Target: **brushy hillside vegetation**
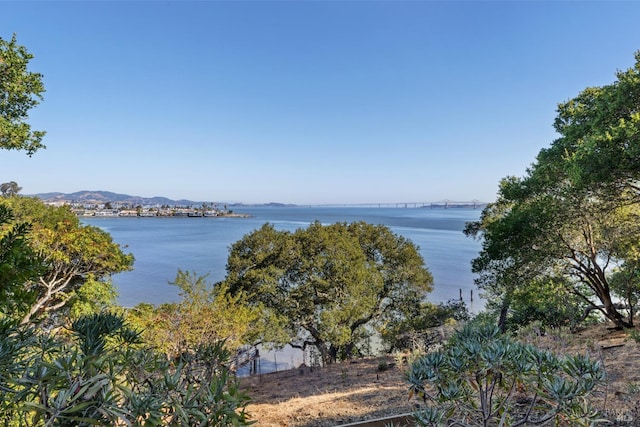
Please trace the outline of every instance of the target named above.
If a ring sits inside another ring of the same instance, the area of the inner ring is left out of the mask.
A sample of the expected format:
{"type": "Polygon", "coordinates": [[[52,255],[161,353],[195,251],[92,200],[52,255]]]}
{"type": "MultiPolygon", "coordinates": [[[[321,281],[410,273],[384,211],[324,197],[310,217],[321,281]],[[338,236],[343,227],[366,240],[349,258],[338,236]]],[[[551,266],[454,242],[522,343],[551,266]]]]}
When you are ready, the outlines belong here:
{"type": "MultiPolygon", "coordinates": [[[[302,367],[298,369],[241,378],[241,386],[251,397],[247,410],[261,427],[292,425],[310,427],[327,427],[413,412],[422,401],[415,396],[409,400],[410,391],[406,376],[414,355],[405,352],[392,355],[359,359],[321,368],[302,367]]],[[[599,419],[607,420],[600,425],[640,426],[640,333],[637,329],[621,330],[612,327],[610,323],[596,323],[574,331],[564,328],[544,331],[537,323],[525,328],[515,338],[520,342],[533,345],[558,355],[588,355],[601,364],[605,375],[602,384],[594,390],[588,401],[597,410],[599,419]]]]}

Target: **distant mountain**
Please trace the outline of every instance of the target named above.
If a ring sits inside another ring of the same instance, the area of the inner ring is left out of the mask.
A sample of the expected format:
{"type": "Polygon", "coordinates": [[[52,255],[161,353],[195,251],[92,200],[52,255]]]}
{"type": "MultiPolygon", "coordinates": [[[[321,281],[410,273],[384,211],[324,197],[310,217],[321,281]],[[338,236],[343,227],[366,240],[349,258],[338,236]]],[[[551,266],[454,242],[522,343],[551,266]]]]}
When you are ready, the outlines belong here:
{"type": "Polygon", "coordinates": [[[181,206],[200,205],[205,202],[199,201],[193,201],[184,199],[174,200],[164,197],[154,197],[148,198],[115,193],[106,191],[80,191],[72,193],[59,193],[59,192],[35,194],[35,196],[46,202],[63,202],[90,203],[103,204],[109,202],[136,205],[158,205],[181,206]]]}

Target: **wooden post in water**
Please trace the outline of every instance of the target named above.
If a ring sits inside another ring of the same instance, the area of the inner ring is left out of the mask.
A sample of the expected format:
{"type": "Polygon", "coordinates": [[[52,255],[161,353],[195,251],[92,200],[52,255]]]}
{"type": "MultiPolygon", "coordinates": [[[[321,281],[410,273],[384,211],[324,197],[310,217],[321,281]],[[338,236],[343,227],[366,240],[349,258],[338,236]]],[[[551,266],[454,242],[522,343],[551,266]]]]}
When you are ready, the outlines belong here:
{"type": "Polygon", "coordinates": [[[462,290],[462,288],[460,288],[459,291],[459,297],[460,301],[463,301],[462,290]]]}
{"type": "Polygon", "coordinates": [[[254,376],[257,372],[258,374],[258,362],[260,357],[259,352],[260,351],[256,349],[256,352],[254,357],[252,361],[252,369],[254,376]]]}

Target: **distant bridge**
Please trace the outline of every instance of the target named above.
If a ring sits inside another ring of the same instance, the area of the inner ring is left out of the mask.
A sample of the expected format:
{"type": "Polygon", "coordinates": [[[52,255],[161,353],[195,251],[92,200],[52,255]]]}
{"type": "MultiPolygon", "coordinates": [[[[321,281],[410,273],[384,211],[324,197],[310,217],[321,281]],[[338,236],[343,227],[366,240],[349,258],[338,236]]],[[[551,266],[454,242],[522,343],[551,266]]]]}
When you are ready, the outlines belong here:
{"type": "Polygon", "coordinates": [[[328,204],[314,205],[312,206],[329,207],[363,207],[386,208],[446,208],[444,209],[453,208],[470,208],[474,209],[483,208],[488,204],[478,200],[464,201],[440,200],[442,201],[430,202],[387,202],[371,203],[339,204],[328,204]]]}

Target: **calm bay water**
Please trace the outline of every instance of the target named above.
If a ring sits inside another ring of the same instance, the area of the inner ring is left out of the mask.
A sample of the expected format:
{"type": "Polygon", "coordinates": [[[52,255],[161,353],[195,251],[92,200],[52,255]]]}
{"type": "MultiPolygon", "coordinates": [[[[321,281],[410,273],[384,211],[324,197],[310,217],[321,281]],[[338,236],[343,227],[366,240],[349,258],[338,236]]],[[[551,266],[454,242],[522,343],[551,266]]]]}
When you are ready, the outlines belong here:
{"type": "Polygon", "coordinates": [[[133,306],[142,302],[157,304],[178,300],[177,288],[169,284],[175,277],[178,269],[195,272],[199,275],[208,274],[211,283],[224,279],[229,246],[268,221],[280,230],[293,230],[305,227],[315,220],[325,223],[364,221],[388,226],[393,232],[409,239],[418,246],[428,268],[434,277],[434,289],[429,298],[433,303],[459,298],[461,289],[465,301],[473,312],[480,310],[482,303],[477,296],[469,262],[477,255],[480,248],[479,242],[462,234],[466,221],[478,220],[481,209],[405,208],[322,207],[247,207],[236,209],[236,213],[250,214],[251,218],[82,218],[84,223],[99,227],[109,232],[114,240],[135,256],[134,270],[114,276],[113,280],[119,295],[118,302],[124,306],[133,306]],[[473,289],[475,300],[472,304],[469,298],[473,289]]]}

